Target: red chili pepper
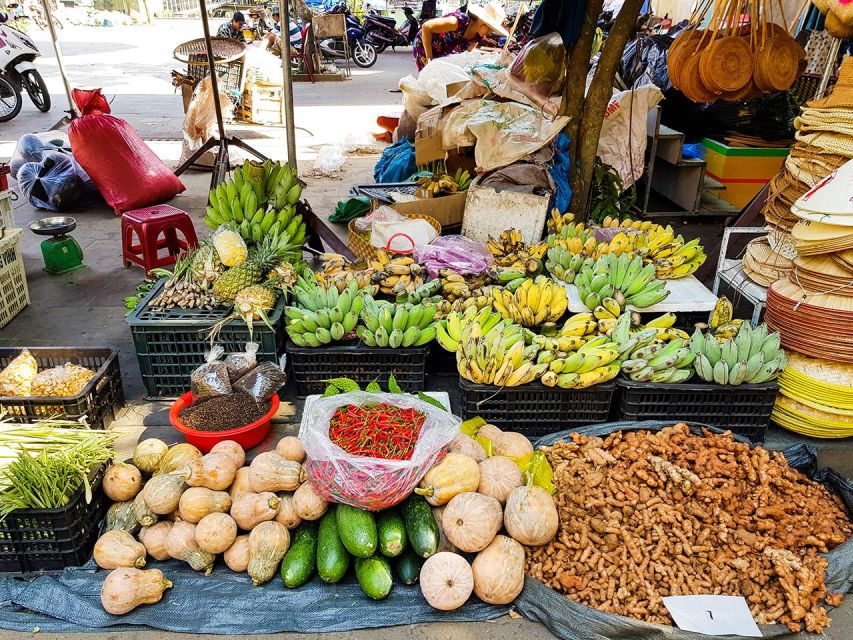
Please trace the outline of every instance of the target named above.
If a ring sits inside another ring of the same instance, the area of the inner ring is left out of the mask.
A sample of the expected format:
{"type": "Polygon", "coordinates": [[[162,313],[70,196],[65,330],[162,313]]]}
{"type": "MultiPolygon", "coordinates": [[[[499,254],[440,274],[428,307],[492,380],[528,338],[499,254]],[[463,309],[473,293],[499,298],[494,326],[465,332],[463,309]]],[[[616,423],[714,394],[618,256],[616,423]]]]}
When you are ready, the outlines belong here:
{"type": "Polygon", "coordinates": [[[410,460],[426,416],[413,408],[401,408],[385,403],[370,405],[347,405],[336,410],[330,422],[329,435],[330,440],[352,455],[399,460],[410,460]]]}

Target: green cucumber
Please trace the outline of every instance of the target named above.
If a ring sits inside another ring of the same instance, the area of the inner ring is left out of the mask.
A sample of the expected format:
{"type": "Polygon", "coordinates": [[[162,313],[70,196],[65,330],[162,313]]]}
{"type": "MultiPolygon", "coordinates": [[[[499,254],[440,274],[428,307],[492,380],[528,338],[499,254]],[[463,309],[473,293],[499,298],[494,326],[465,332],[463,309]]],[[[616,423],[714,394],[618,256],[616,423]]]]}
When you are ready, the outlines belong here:
{"type": "Polygon", "coordinates": [[[374,554],[378,545],[378,537],[375,519],[372,513],[344,504],[338,504],[336,511],[337,527],[340,538],[349,553],[358,558],[368,558],[374,554]]]}
{"type": "Polygon", "coordinates": [[[379,550],[385,557],[396,557],[403,553],[407,547],[407,539],[404,522],[399,510],[395,509],[388,509],[378,513],[376,517],[378,537],[378,544],[379,550]]]}
{"type": "Polygon", "coordinates": [[[294,533],[292,544],[282,560],[281,569],[281,577],[286,587],[293,588],[301,586],[309,581],[313,575],[316,563],[316,557],[318,538],[317,524],[310,521],[301,524],[294,533]]]}
{"type": "Polygon", "coordinates": [[[399,557],[396,563],[396,571],[398,576],[403,583],[407,585],[413,585],[418,582],[420,570],[424,560],[411,551],[408,551],[399,557]]]}
{"type": "Polygon", "coordinates": [[[349,567],[351,556],[342,542],[338,532],[335,509],[331,509],[320,519],[317,552],[317,567],[318,573],[322,580],[328,583],[337,583],[343,578],[349,567]]]}
{"type": "Polygon", "coordinates": [[[389,593],[393,585],[390,562],[383,556],[377,554],[367,558],[356,558],[355,565],[356,576],[363,591],[369,598],[376,600],[384,599],[389,593]]]}
{"type": "Polygon", "coordinates": [[[413,493],[405,502],[402,509],[405,526],[409,542],[414,552],[423,558],[427,558],[437,553],[440,542],[440,533],[432,512],[431,507],[424,497],[413,493]]]}

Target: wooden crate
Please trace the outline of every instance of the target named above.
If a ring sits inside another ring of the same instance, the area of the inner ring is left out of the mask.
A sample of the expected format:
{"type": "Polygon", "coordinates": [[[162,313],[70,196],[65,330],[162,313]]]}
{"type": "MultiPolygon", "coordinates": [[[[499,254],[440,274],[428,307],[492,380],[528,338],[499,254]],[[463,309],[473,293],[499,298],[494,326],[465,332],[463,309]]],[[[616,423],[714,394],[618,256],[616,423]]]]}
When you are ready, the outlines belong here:
{"type": "Polygon", "coordinates": [[[244,91],[242,104],[244,117],[252,122],[260,124],[284,124],[285,119],[284,114],[283,88],[281,86],[261,83],[248,83],[244,91]]]}

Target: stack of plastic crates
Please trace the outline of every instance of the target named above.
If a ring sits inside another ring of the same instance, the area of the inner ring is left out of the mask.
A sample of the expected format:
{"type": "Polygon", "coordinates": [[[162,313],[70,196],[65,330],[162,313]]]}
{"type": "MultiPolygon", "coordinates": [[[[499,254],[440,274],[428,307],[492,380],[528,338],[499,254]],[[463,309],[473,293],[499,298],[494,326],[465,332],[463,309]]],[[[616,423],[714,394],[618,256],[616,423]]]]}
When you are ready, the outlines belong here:
{"type": "Polygon", "coordinates": [[[21,243],[23,233],[21,229],[14,228],[11,193],[8,189],[0,190],[0,329],[6,325],[30,303],[21,243]]]}

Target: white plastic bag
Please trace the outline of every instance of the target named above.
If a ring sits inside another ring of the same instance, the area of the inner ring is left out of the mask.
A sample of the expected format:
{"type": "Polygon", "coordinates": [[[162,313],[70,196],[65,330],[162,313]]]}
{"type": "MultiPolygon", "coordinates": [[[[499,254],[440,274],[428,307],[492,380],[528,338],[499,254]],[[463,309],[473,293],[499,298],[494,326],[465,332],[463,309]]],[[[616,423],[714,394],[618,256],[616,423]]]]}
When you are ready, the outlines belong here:
{"type": "Polygon", "coordinates": [[[304,467],[313,487],[327,500],[348,504],[358,508],[376,511],[393,506],[407,497],[425,474],[438,460],[445,446],[459,434],[460,419],[449,412],[406,394],[369,393],[358,391],[316,400],[305,408],[300,433],[307,457],[304,467]],[[427,416],[410,460],[390,460],[350,455],[329,439],[329,424],[336,410],[350,404],[360,406],[369,403],[385,403],[402,408],[413,408],[427,416]]]}
{"type": "Polygon", "coordinates": [[[320,173],[327,174],[331,174],[337,172],[342,167],[345,162],[345,158],[339,146],[328,145],[324,145],[320,150],[313,166],[314,170],[320,173]]]}
{"type": "Polygon", "coordinates": [[[410,253],[417,247],[427,245],[433,241],[438,235],[430,223],[422,219],[407,219],[402,221],[375,221],[372,226],[370,242],[372,246],[398,253],[410,253]]]}

